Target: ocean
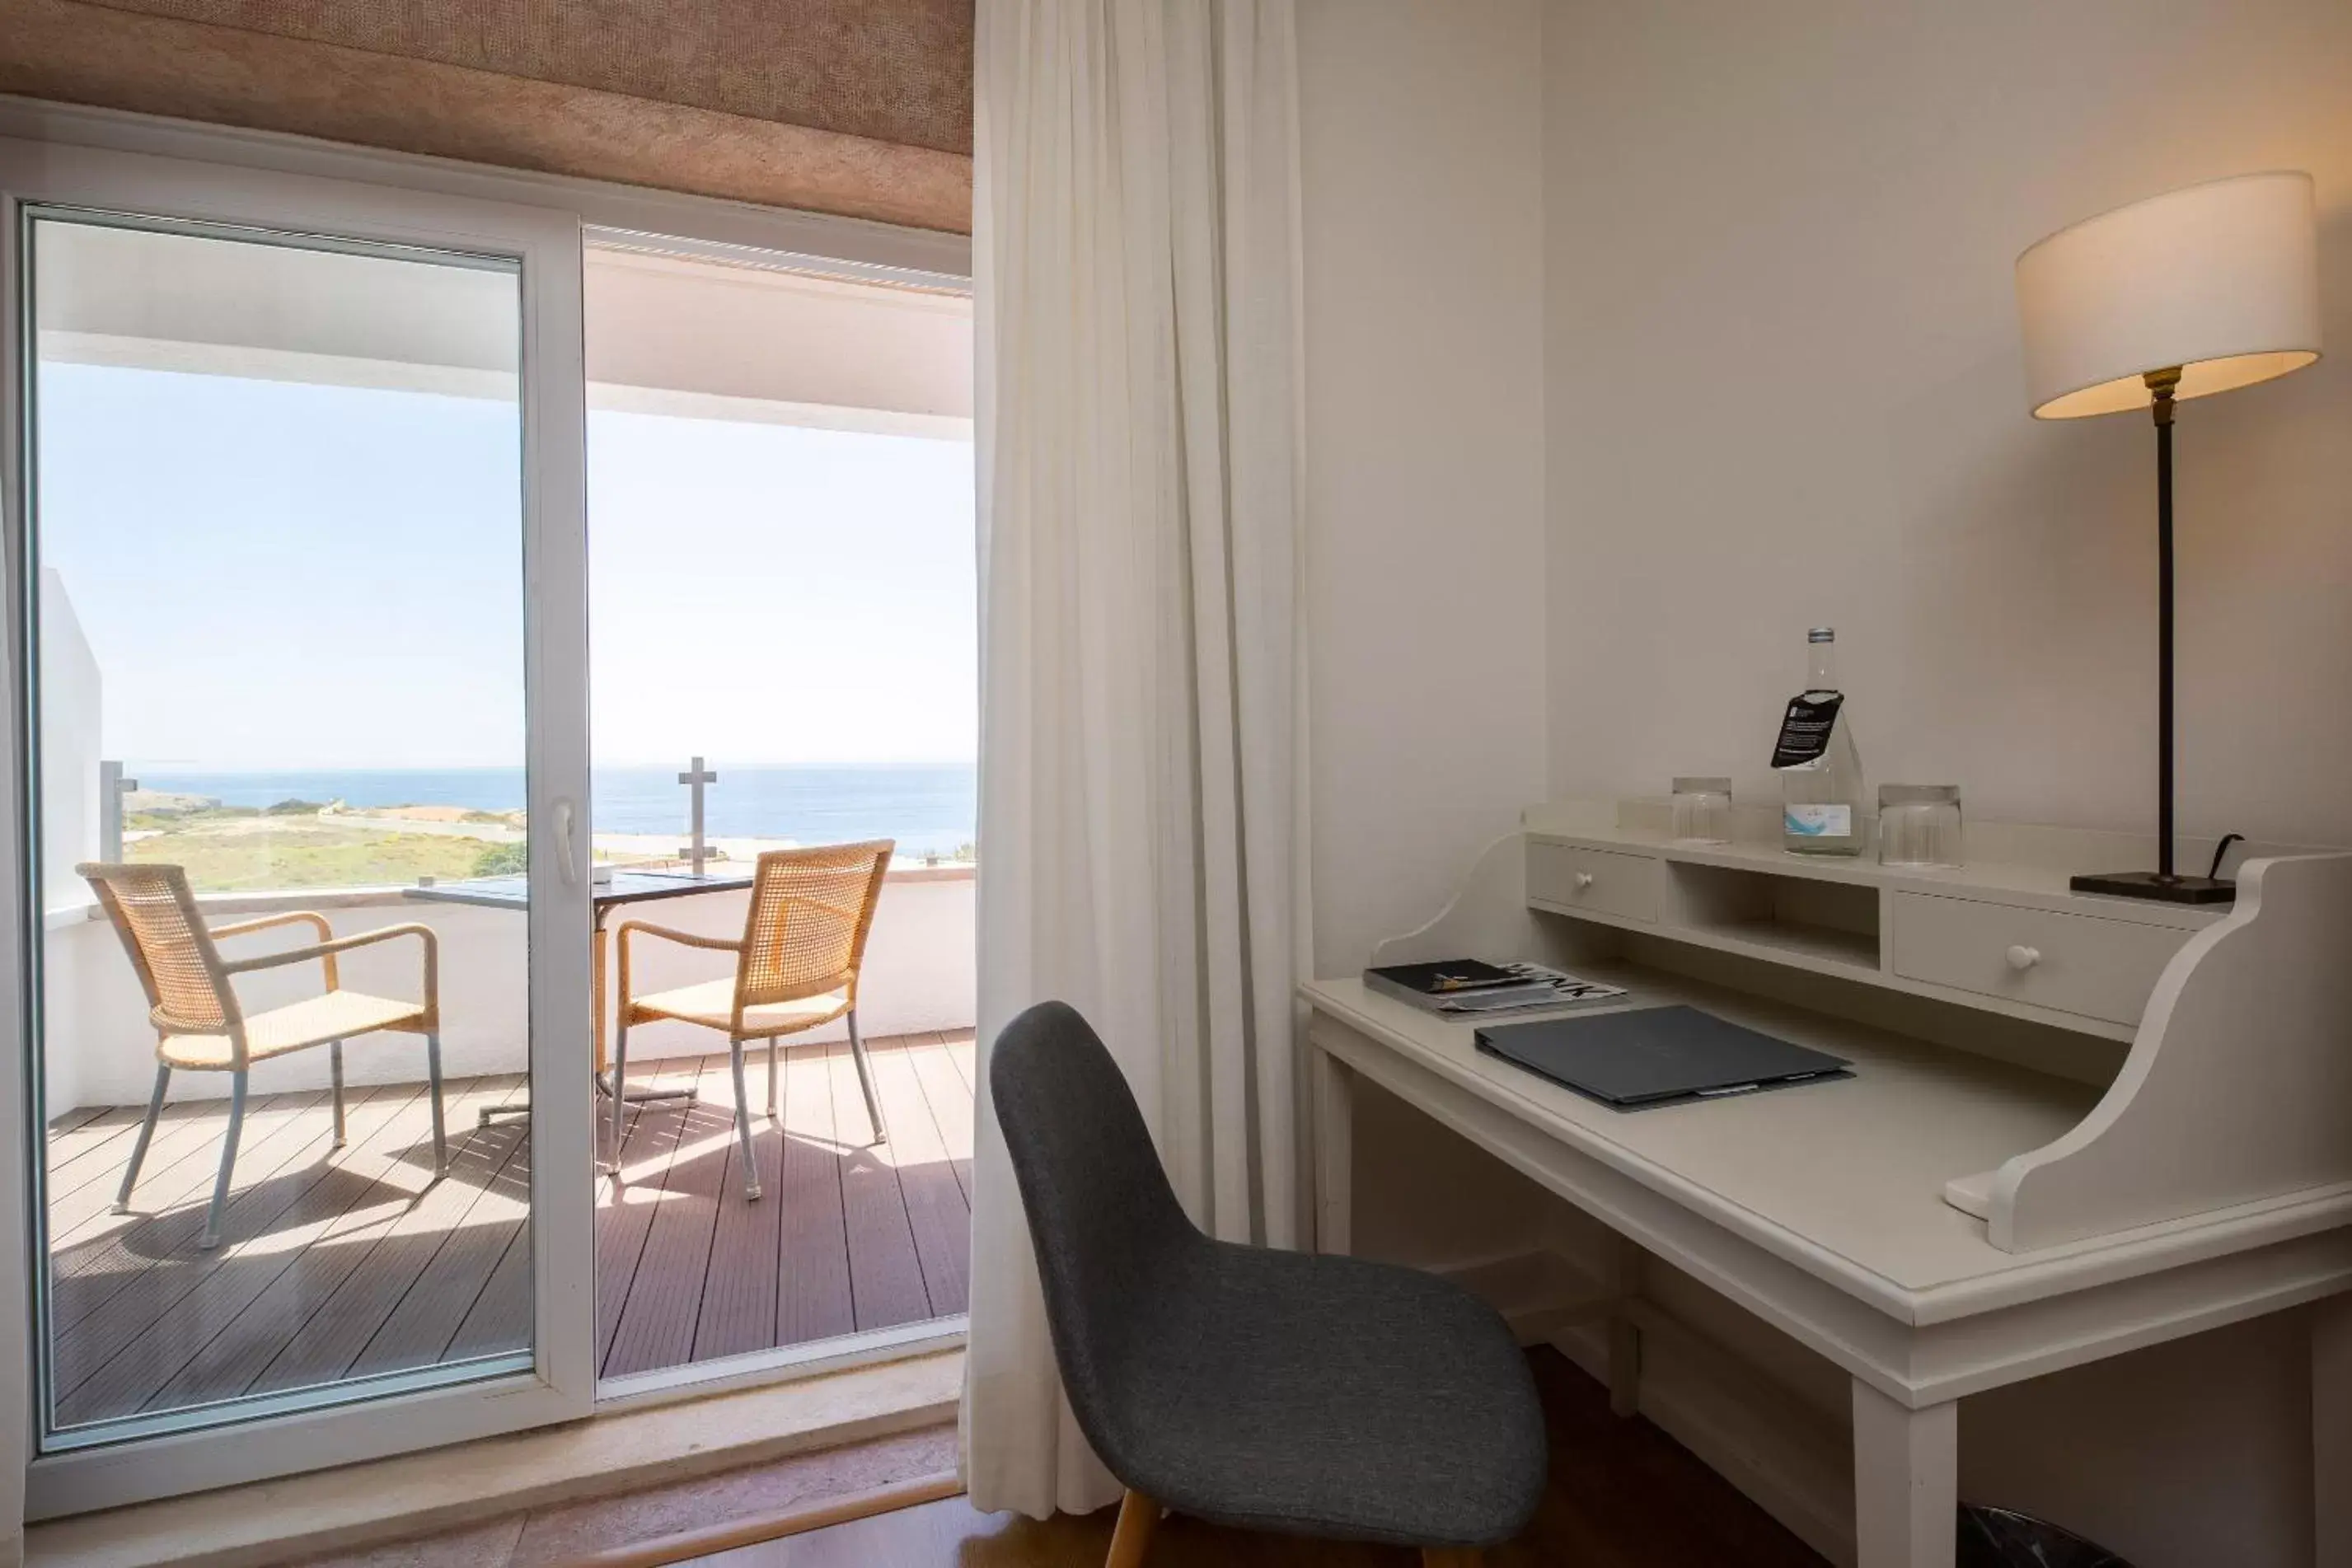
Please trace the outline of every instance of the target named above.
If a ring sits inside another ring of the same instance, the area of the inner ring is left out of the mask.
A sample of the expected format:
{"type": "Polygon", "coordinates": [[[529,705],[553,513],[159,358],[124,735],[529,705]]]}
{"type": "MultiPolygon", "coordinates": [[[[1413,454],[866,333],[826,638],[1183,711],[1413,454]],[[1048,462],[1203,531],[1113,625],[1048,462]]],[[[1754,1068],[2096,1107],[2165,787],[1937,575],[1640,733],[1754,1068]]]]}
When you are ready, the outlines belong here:
{"type": "MultiPolygon", "coordinates": [[[[706,788],[706,831],[710,836],[787,839],[809,844],[894,837],[901,855],[948,854],[977,841],[976,778],[973,765],[735,766],[715,759],[707,764],[719,779],[706,788]]],[[[225,805],[261,808],[289,800],[344,802],[353,808],[433,804],[490,811],[520,810],[526,802],[522,768],[187,772],[132,766],[126,769],[146,790],[210,797],[225,805]]],[[[688,789],[677,781],[682,765],[660,768],[597,768],[592,773],[593,826],[597,832],[684,833],[688,812],[688,789]]]]}

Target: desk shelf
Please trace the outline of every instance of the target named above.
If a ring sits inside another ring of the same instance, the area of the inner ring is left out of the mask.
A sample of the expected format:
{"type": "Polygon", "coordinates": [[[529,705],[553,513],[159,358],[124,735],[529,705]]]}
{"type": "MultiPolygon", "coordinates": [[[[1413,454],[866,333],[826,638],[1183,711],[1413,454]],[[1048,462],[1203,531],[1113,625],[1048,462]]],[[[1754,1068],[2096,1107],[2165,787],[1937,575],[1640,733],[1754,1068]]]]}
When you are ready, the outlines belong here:
{"type": "MultiPolygon", "coordinates": [[[[1507,896],[1525,913],[1751,959],[1784,973],[1772,994],[1812,998],[1828,1012],[1848,1007],[1802,977],[1820,976],[1944,1004],[1930,1012],[1948,1040],[2004,1027],[1969,1018],[1988,1014],[2128,1045],[2120,1067],[2093,1089],[2097,1100],[2060,1135],[2011,1153],[1993,1169],[1950,1175],[1940,1196],[1981,1223],[1993,1248],[2019,1253],[2152,1227],[2189,1228],[2242,1207],[2352,1190],[2352,854],[2338,850],[2256,853],[2242,868],[2234,908],[2170,906],[2072,893],[2070,871],[2152,860],[2152,847],[2114,835],[2005,826],[1971,827],[1969,867],[1927,871],[1786,854],[1752,815],[1733,844],[1698,846],[1669,838],[1663,802],[1565,802],[1529,810],[1524,833],[1493,851],[1454,911],[1410,941],[1438,946],[1508,923],[1466,911],[1507,896]]],[[[1538,921],[1531,950],[1573,963],[1576,946],[1547,936],[1538,921]]]]}
{"type": "Polygon", "coordinates": [[[1646,802],[1629,802],[1618,812],[1574,804],[1530,810],[1527,841],[1527,904],[1533,908],[2116,1041],[2132,1041],[2161,968],[2193,936],[2228,917],[2228,910],[2154,904],[2073,894],[2066,886],[2069,864],[2129,863],[2129,850],[2080,841],[2105,837],[2014,828],[1978,829],[1977,837],[2012,858],[1951,870],[1882,867],[1869,858],[1798,856],[1755,837],[1722,846],[1673,841],[1646,802]],[[2032,961],[2012,967],[2011,949],[2028,950],[2032,961]]]}
{"type": "Polygon", "coordinates": [[[1799,962],[1822,970],[1875,977],[1881,969],[1880,896],[1876,890],[1859,883],[1778,874],[1773,872],[1664,860],[1667,910],[1680,927],[1715,938],[1724,949],[1775,961],[1799,962]]]}

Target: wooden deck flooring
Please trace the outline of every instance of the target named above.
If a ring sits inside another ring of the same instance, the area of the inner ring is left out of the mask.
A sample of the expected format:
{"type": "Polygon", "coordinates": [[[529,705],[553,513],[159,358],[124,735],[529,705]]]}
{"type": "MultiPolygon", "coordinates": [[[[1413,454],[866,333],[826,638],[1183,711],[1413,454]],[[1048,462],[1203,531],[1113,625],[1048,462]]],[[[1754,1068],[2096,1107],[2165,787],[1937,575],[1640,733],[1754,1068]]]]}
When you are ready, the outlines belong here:
{"type": "MultiPolygon", "coordinates": [[[[324,1091],[265,1096],[249,1107],[220,1248],[196,1249],[226,1122],[221,1101],[187,1102],[166,1108],[128,1216],[108,1212],[141,1115],[139,1107],[83,1108],[50,1126],[47,1177],[57,1421],[62,1427],[523,1349],[530,1338],[529,1142],[520,1121],[478,1127],[477,1111],[522,1096],[520,1077],[454,1080],[447,1087],[451,1176],[432,1183],[429,1108],[419,1083],[352,1091],[346,1147],[334,1149],[324,1091]]],[[[968,1271],[972,1047],[968,1034],[898,1036],[869,1042],[891,1142],[869,1147],[865,1111],[845,1045],[785,1051],[776,1121],[765,1117],[765,1052],[753,1051],[748,1077],[762,1200],[744,1199],[727,1055],[648,1062],[631,1081],[695,1086],[696,1103],[636,1108],[628,1122],[620,1182],[598,1182],[597,1347],[604,1376],[642,1372],[962,1312],[968,1271]]]]}

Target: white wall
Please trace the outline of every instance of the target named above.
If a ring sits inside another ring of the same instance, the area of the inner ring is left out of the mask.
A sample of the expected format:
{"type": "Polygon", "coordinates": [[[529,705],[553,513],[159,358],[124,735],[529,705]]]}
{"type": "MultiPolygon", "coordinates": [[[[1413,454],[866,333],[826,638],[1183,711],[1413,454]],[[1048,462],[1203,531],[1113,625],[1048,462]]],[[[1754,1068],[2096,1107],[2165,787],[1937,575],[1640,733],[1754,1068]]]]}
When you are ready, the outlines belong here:
{"type": "Polygon", "coordinates": [[[1545,759],[1539,53],[1536,0],[1486,0],[1470,7],[1403,0],[1299,0],[1314,905],[1318,972],[1353,973],[1376,940],[1412,928],[1435,910],[1479,849],[1543,792],[1545,759]]]}
{"type": "MultiPolygon", "coordinates": [[[[1441,907],[1478,852],[1545,791],[1545,629],[1539,12],[1535,0],[1487,0],[1465,7],[1422,0],[1299,0],[1313,907],[1317,973],[1353,974],[1379,940],[1415,928],[1441,907]]],[[[1428,1266],[1464,1265],[1544,1245],[1558,1222],[1558,1207],[1528,1182],[1402,1105],[1373,1096],[1360,1112],[1357,1140],[1360,1252],[1428,1266]]]]}
{"type": "Polygon", "coordinates": [[[37,230],[38,304],[43,358],[81,359],[78,350],[134,344],[184,350],[198,345],[502,372],[510,390],[520,351],[517,277],[511,272],[271,245],[229,244],[210,238],[59,222],[37,230]]]}
{"type": "Polygon", "coordinates": [[[1829,0],[1792,11],[1722,0],[1557,0],[1548,17],[1547,172],[1552,783],[1559,793],[1662,792],[1674,772],[1727,772],[1760,792],[1778,706],[1802,673],[1804,628],[1833,623],[1871,779],[1958,782],[1983,817],[2149,831],[2154,825],[2154,441],[2145,415],[2042,423],[2028,417],[2011,285],[2017,252],[2066,222],[2187,183],[2246,170],[2307,168],[2319,183],[2328,360],[2285,381],[2182,406],[2179,420],[2181,816],[2184,831],[2352,843],[2352,18],[2343,0],[2086,0],[1921,6],[1829,0]]]}
{"type": "Polygon", "coordinates": [[[973,413],[972,307],[970,296],[886,287],[733,265],[591,246],[585,256],[586,361],[589,379],[605,388],[649,389],[796,404],[833,405],[968,421],[973,413]]]}
{"type": "MultiPolygon", "coordinates": [[[[59,574],[47,568],[40,570],[39,622],[44,704],[38,760],[41,772],[41,908],[87,905],[90,895],[73,868],[100,854],[102,683],[100,669],[59,574]]],[[[61,1103],[82,1103],[77,1058],[60,1052],[47,1059],[48,1092],[61,1103]]],[[[70,986],[77,982],[69,971],[51,983],[70,986]]]]}
{"type": "MultiPolygon", "coordinates": [[[[2338,0],[2007,0],[1938,7],[1832,0],[1796,9],[1723,0],[1551,0],[1545,20],[1545,229],[1553,793],[1660,793],[1674,772],[1726,772],[1759,793],[1777,708],[1801,674],[1804,627],[1835,624],[1870,778],[1958,782],[1982,816],[2147,831],[2153,827],[2153,442],[2144,417],[2040,425],[2027,416],[2010,277],[2015,254],[2065,222],[2189,182],[2252,169],[2303,167],[2318,179],[2329,360],[2287,381],[2183,406],[2179,419],[2183,831],[2352,843],[2352,8],[2338,0]]],[[[2067,1520],[2147,1568],[2284,1568],[2309,1562],[2311,1484],[2302,1322],[2289,1315],[1965,1404],[1963,1490],[2067,1520]]]]}
{"type": "MultiPolygon", "coordinates": [[[[154,1040],[141,988],[110,924],[76,915],[53,918],[47,937],[47,1115],[81,1105],[143,1104],[152,1082],[154,1040]]],[[[355,907],[320,903],[340,936],[404,922],[425,924],[439,936],[445,1071],[451,1076],[521,1071],[525,1061],[527,945],[524,916],[509,911],[407,900],[393,894],[355,907]]],[[[971,1028],[974,1015],[973,880],[969,873],[918,871],[894,876],[878,905],[861,985],[860,1028],[868,1036],[971,1028]]],[[[404,938],[340,957],[342,985],[391,997],[418,996],[418,943],[404,938]]],[[[614,915],[715,935],[741,935],[745,895],[736,892],[627,907],[614,915]]],[[[347,1080],[355,1084],[423,1080],[422,1043],[414,1036],[373,1035],[347,1046],[347,1080]]],[[[723,977],[728,956],[637,938],[639,988],[652,989],[723,977]]],[[[723,1037],[690,1026],[666,1024],[632,1031],[631,1061],[725,1050],[723,1037]]],[[[249,1010],[316,993],[319,967],[314,963],[245,977],[238,990],[249,1010]]],[[[253,1070],[255,1093],[319,1087],[327,1082],[327,1055],[322,1050],[278,1059],[253,1070]]],[[[173,1099],[226,1096],[227,1074],[182,1072],[173,1079],[173,1099]]],[[[308,927],[238,939],[240,953],[311,941],[308,927]]],[[[794,1038],[806,1042],[845,1037],[838,1023],[794,1038]]],[[[617,971],[608,988],[608,1007],[617,991],[617,971]]]]}

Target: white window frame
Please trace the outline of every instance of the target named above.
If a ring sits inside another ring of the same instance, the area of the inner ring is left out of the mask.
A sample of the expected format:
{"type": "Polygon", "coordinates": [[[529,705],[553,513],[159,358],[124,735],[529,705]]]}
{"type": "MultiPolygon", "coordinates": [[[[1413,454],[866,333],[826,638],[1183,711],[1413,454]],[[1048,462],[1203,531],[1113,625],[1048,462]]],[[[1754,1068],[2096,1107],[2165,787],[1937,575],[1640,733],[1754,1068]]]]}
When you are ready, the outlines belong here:
{"type": "MultiPolygon", "coordinates": [[[[526,297],[541,371],[582,405],[569,430],[584,431],[580,258],[583,238],[648,241],[683,254],[807,267],[855,278],[969,291],[972,252],[968,236],[810,213],[0,95],[0,217],[10,238],[0,249],[0,299],[13,299],[17,200],[58,200],[78,178],[112,169],[142,201],[120,200],[126,209],[252,224],[286,212],[278,226],[455,248],[499,249],[457,238],[469,223],[569,252],[562,280],[524,254],[526,277],[562,285],[526,297]],[[237,204],[274,196],[288,207],[204,211],[210,197],[237,204]]],[[[965,1317],[595,1385],[594,1371],[593,1116],[587,1077],[558,1051],[535,1051],[533,1097],[547,1119],[586,1128],[581,1146],[553,1158],[552,1139],[535,1135],[533,1231],[541,1316],[537,1375],[285,1416],[236,1429],[231,1443],[217,1430],[29,1459],[36,1435],[8,1418],[12,1407],[32,1415],[30,1310],[24,1270],[0,1271],[0,1518],[13,1484],[26,1485],[24,1518],[41,1519],[433,1448],[484,1435],[960,1345],[965,1317]]],[[[0,739],[0,1044],[26,1061],[21,853],[14,827],[18,763],[13,719],[0,739]]],[[[0,1070],[0,1255],[34,1260],[22,1185],[33,1139],[24,1072],[0,1070]]],[[[587,921],[583,889],[577,915],[535,900],[531,937],[534,1019],[543,985],[564,988],[586,1029],[587,921]],[[542,918],[579,936],[542,949],[542,918]]],[[[527,658],[571,657],[585,672],[585,561],[543,557],[549,570],[580,570],[577,634],[534,626],[527,658]]],[[[12,377],[0,402],[0,492],[13,529],[23,415],[12,377]]],[[[555,505],[579,509],[569,549],[584,553],[584,455],[574,452],[569,494],[539,491],[541,528],[555,505]]],[[[581,800],[585,798],[585,680],[577,714],[581,800]]],[[[16,320],[0,320],[0,363],[12,364],[16,320]]],[[[539,833],[532,848],[534,872],[554,848],[539,833]]],[[[0,648],[11,691],[16,643],[0,648]]],[[[573,811],[584,864],[586,811],[573,811]]],[[[548,821],[534,789],[533,821],[548,821]]]]}
{"type": "MultiPolygon", "coordinates": [[[[956,1315],[601,1378],[597,1389],[597,1411],[609,1412],[772,1384],[965,1346],[970,1314],[956,1315]]],[[[677,234],[657,233],[596,222],[584,228],[585,248],[632,251],[863,282],[970,295],[971,283],[968,276],[905,265],[903,256],[884,262],[677,234]]]]}
{"type": "MultiPolygon", "coordinates": [[[[530,1239],[535,1296],[534,1366],[529,1371],[395,1393],[375,1399],[254,1416],[228,1428],[210,1427],[38,1454],[26,1468],[26,1516],[32,1520],[341,1464],[586,1416],[593,1401],[593,1121],[585,1061],[590,977],[586,832],[587,761],[584,370],[581,355],[581,229],[574,214],[296,174],[112,151],[0,141],[0,216],[11,253],[19,249],[25,208],[80,208],[511,258],[520,265],[524,614],[533,897],[529,916],[533,1137],[530,1239]]],[[[12,1061],[29,1066],[36,1054],[22,989],[27,916],[21,723],[11,721],[0,744],[0,819],[10,825],[0,870],[13,917],[8,967],[15,1005],[0,1025],[12,1061]]],[[[6,390],[7,425],[16,443],[8,502],[10,651],[23,649],[24,437],[23,379],[12,355],[6,390]]],[[[17,1160],[9,1172],[10,1207],[22,1209],[38,1111],[16,1118],[17,1160]]],[[[11,281],[21,285],[29,257],[12,255],[11,281]]]]}

